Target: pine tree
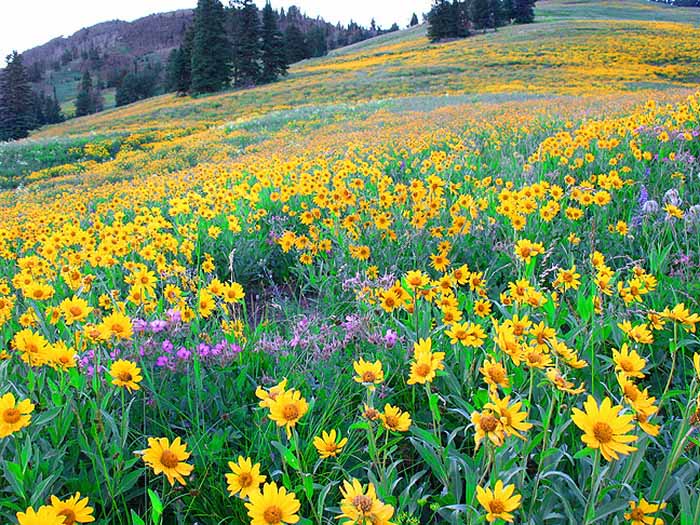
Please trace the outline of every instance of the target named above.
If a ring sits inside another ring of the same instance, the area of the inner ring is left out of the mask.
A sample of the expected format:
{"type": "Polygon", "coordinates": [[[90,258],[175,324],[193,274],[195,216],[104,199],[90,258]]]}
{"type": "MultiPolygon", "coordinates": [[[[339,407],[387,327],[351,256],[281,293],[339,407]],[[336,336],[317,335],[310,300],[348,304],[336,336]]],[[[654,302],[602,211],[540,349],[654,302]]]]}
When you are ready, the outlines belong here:
{"type": "Polygon", "coordinates": [[[490,0],[490,7],[492,20],[492,26],[495,30],[495,28],[503,26],[505,23],[505,14],[503,5],[502,0],[490,0]]]}
{"type": "Polygon", "coordinates": [[[0,72],[0,141],[14,140],[27,137],[30,130],[35,127],[35,110],[32,104],[33,96],[26,69],[23,64],[22,56],[15,51],[6,57],[6,68],[0,72]]]}
{"type": "Polygon", "coordinates": [[[46,98],[43,92],[31,91],[32,117],[35,128],[39,128],[47,123],[45,115],[46,98]]]}
{"type": "Polygon", "coordinates": [[[453,12],[455,32],[454,36],[460,38],[468,37],[470,33],[469,31],[470,25],[469,6],[467,1],[454,0],[452,6],[453,12]]]}
{"type": "Polygon", "coordinates": [[[503,19],[505,24],[509,24],[514,18],[513,14],[514,10],[514,0],[502,0],[503,19]]]}
{"type": "Polygon", "coordinates": [[[416,13],[413,13],[410,22],[410,27],[413,27],[419,24],[419,22],[418,17],[416,13]]]}
{"type": "Polygon", "coordinates": [[[306,36],[310,57],[319,57],[324,56],[328,53],[327,36],[326,31],[322,28],[318,26],[314,26],[307,34],[306,36]]]}
{"type": "Polygon", "coordinates": [[[62,122],[65,120],[63,115],[61,109],[57,96],[56,92],[56,88],[54,87],[52,96],[46,98],[46,105],[44,110],[44,114],[47,124],[53,124],[62,122]]]}
{"type": "Polygon", "coordinates": [[[278,77],[287,73],[287,66],[284,45],[284,38],[278,27],[277,15],[268,1],[262,11],[261,52],[262,70],[260,76],[260,82],[274,82],[278,77]]]}
{"type": "Polygon", "coordinates": [[[239,7],[234,10],[235,22],[235,32],[234,39],[236,43],[234,54],[235,85],[245,87],[254,85],[259,81],[261,72],[261,45],[260,41],[261,35],[260,20],[257,7],[252,0],[238,0],[239,7]]]}
{"type": "Polygon", "coordinates": [[[183,42],[179,48],[172,51],[168,61],[167,72],[167,91],[175,91],[180,95],[186,95],[190,90],[191,85],[192,59],[192,48],[194,37],[193,26],[190,26],[185,33],[183,42]]]}
{"type": "Polygon", "coordinates": [[[482,30],[493,26],[492,19],[492,12],[490,2],[490,0],[473,0],[471,6],[471,19],[475,29],[482,30]]]}
{"type": "Polygon", "coordinates": [[[89,71],[86,70],[83,74],[75,105],[75,116],[79,117],[91,114],[95,112],[94,99],[92,95],[93,90],[92,79],[89,71]]]}
{"type": "Polygon", "coordinates": [[[231,62],[230,55],[230,47],[224,27],[225,14],[223,6],[219,0],[198,0],[194,21],[194,32],[191,56],[191,80],[190,91],[195,94],[215,92],[225,87],[230,81],[231,62]]]}
{"type": "Polygon", "coordinates": [[[515,23],[520,24],[533,23],[535,18],[534,11],[535,0],[513,0],[513,8],[512,17],[515,23]]]}
{"type": "Polygon", "coordinates": [[[454,24],[453,13],[454,13],[452,5],[446,0],[434,0],[432,7],[428,15],[428,36],[431,42],[436,42],[442,39],[454,36],[449,27],[454,24]]]}
{"type": "Polygon", "coordinates": [[[290,64],[298,62],[305,59],[310,58],[311,54],[307,38],[297,25],[292,24],[287,27],[285,34],[285,50],[287,63],[290,64]]]}

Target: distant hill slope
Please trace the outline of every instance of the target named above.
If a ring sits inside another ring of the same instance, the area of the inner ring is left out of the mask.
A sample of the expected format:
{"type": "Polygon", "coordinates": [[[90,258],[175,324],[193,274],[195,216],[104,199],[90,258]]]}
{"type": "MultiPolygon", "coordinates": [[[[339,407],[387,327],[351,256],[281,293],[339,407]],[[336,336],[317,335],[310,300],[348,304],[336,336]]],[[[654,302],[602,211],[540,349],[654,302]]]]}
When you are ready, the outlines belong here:
{"type": "Polygon", "coordinates": [[[72,112],[72,101],[76,96],[82,71],[89,70],[98,76],[105,89],[106,107],[114,106],[114,89],[124,71],[143,65],[147,62],[164,64],[171,50],[180,45],[187,27],[193,22],[194,10],[180,10],[150,15],[131,22],[116,20],[101,23],[81,30],[70,36],[57,38],[23,53],[24,59],[37,89],[50,94],[54,89],[67,114],[72,112]]]}
{"type": "MultiPolygon", "coordinates": [[[[50,95],[54,90],[67,115],[73,114],[73,102],[76,97],[82,73],[88,69],[100,82],[105,100],[105,108],[113,107],[115,88],[126,71],[145,68],[148,64],[164,69],[169,53],[181,45],[188,27],[194,22],[194,9],[186,9],[171,12],[154,14],[129,22],[118,20],[104,22],[81,30],[70,36],[56,38],[42,45],[23,52],[24,62],[28,68],[36,89],[50,95]]],[[[279,28],[283,31],[290,25],[294,25],[307,34],[314,28],[319,28],[326,37],[326,49],[333,49],[359,42],[382,32],[381,28],[364,28],[352,22],[345,26],[306,16],[298,7],[291,6],[286,10],[280,10],[279,28]]]]}

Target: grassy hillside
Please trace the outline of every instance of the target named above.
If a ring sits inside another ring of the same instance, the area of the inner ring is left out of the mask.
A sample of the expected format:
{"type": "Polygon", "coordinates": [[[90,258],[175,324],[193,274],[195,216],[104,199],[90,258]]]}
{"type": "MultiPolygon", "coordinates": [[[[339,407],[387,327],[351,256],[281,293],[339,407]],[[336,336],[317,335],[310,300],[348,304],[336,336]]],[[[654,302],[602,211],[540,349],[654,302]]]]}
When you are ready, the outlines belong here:
{"type": "MultiPolygon", "coordinates": [[[[510,99],[518,100],[556,96],[602,96],[629,93],[641,97],[645,90],[662,90],[695,86],[700,78],[700,64],[696,59],[700,45],[700,14],[697,10],[670,8],[631,0],[616,8],[596,2],[540,2],[538,23],[528,26],[514,26],[464,40],[435,45],[427,43],[424,26],[388,35],[332,52],[330,56],[301,63],[293,67],[288,78],[273,85],[194,99],[169,95],[43,129],[34,135],[36,140],[18,149],[32,159],[27,166],[18,166],[12,153],[18,146],[0,147],[0,166],[17,181],[28,174],[30,182],[70,172],[77,156],[44,154],[44,149],[53,150],[50,137],[97,135],[112,153],[104,158],[84,157],[90,163],[114,159],[121,141],[133,134],[152,132],[181,134],[181,129],[199,130],[244,121],[253,129],[256,117],[298,108],[324,108],[339,101],[361,110],[368,102],[411,98],[418,105],[425,101],[430,109],[435,95],[444,99],[441,104],[510,99]],[[51,168],[50,172],[40,172],[41,167],[51,168]]],[[[170,156],[171,165],[161,167],[169,172],[199,160],[170,156]]],[[[113,166],[123,179],[136,172],[116,161],[113,166]]],[[[371,106],[362,111],[376,111],[371,106]]]]}
{"type": "Polygon", "coordinates": [[[193,99],[165,96],[40,130],[31,139],[0,147],[0,171],[14,188],[0,193],[0,379],[13,398],[0,396],[0,458],[7,486],[0,494],[0,518],[24,525],[27,506],[49,514],[65,509],[68,496],[87,497],[97,522],[134,525],[162,523],[447,524],[612,525],[700,524],[700,343],[697,326],[700,321],[700,12],[635,1],[605,2],[555,0],[538,2],[538,22],[431,45],[422,26],[368,41],[292,67],[289,77],[273,85],[193,99]]]}

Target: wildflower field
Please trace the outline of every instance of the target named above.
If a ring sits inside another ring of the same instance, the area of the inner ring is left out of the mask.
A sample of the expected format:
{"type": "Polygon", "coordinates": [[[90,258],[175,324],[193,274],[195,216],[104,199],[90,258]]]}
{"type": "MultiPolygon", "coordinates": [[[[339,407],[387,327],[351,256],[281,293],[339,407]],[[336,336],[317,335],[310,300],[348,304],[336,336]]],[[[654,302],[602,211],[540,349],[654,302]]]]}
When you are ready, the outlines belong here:
{"type": "Polygon", "coordinates": [[[361,43],[294,66],[287,79],[264,87],[193,99],[168,95],[44,129],[26,141],[0,146],[0,322],[0,521],[18,525],[126,524],[482,524],[700,524],[700,119],[700,11],[639,2],[538,1],[537,22],[442,44],[429,44],[423,26],[361,43]]]}

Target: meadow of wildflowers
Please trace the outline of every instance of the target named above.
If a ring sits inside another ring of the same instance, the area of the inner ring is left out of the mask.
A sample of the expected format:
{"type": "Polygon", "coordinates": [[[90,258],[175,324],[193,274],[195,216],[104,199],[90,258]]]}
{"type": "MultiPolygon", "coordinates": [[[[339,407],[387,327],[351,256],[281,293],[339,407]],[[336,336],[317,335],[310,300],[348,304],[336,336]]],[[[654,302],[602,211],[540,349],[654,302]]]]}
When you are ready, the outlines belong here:
{"type": "Polygon", "coordinates": [[[431,46],[419,27],[295,66],[289,79],[264,87],[191,100],[166,96],[43,130],[27,142],[2,148],[0,158],[27,158],[19,187],[0,193],[0,464],[0,520],[19,525],[76,524],[383,524],[454,523],[697,525],[700,521],[700,177],[700,14],[642,2],[539,2],[537,24],[431,46]]]}

